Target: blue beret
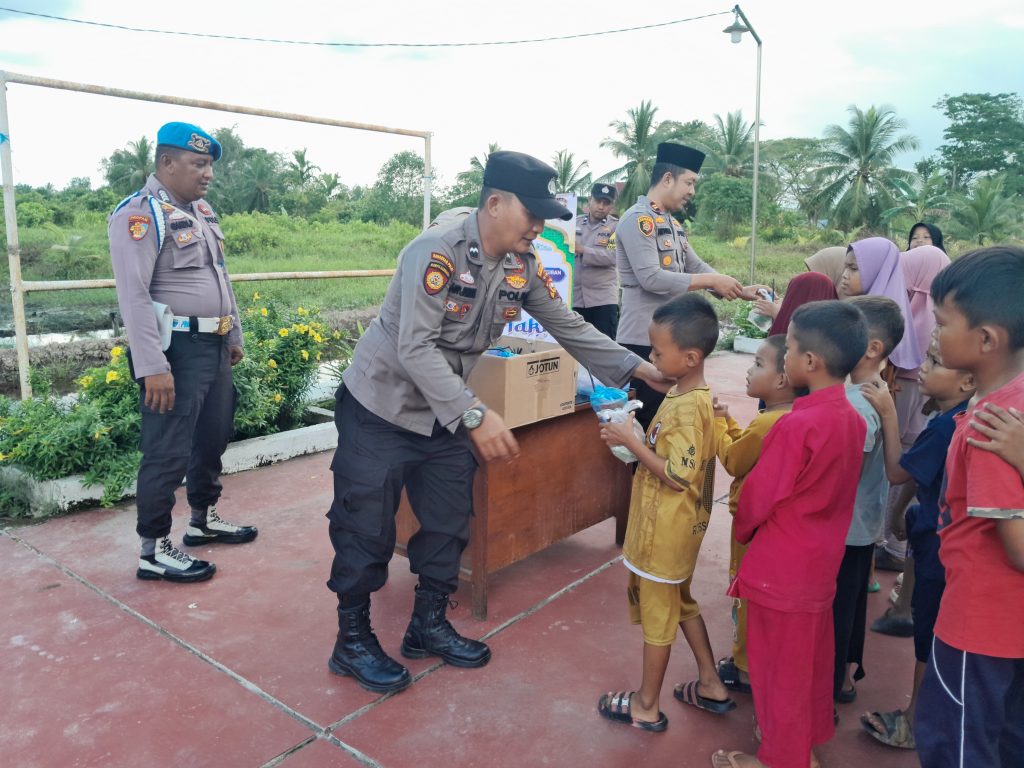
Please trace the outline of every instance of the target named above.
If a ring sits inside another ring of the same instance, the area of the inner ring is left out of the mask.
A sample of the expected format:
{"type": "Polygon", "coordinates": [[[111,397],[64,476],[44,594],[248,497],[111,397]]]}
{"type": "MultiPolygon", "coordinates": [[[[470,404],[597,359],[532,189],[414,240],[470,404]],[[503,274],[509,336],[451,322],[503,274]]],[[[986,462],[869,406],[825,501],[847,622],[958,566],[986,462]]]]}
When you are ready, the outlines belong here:
{"type": "Polygon", "coordinates": [[[217,161],[221,156],[222,148],[219,142],[207,132],[195,125],[181,122],[172,122],[164,125],[159,129],[157,136],[157,144],[176,147],[199,154],[211,155],[213,160],[217,161]]]}

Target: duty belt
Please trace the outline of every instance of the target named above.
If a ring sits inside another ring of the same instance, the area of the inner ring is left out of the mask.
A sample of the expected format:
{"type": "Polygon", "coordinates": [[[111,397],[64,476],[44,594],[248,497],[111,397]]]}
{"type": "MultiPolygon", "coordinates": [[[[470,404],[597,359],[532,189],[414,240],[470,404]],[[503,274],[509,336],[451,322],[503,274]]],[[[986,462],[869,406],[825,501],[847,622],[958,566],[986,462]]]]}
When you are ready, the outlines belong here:
{"type": "Polygon", "coordinates": [[[222,336],[228,334],[233,327],[233,316],[229,315],[218,317],[207,318],[201,317],[194,317],[174,316],[171,325],[172,331],[181,332],[204,333],[210,333],[222,336]]]}

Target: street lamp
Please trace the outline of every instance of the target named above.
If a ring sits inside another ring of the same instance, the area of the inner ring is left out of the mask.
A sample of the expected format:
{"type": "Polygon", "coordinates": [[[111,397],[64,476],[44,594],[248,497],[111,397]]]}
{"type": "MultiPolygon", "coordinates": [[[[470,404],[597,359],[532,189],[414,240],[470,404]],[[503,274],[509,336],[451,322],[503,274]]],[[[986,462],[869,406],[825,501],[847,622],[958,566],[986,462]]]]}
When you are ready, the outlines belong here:
{"type": "Polygon", "coordinates": [[[743,33],[750,32],[757,45],[756,88],[754,127],[754,143],[752,198],[752,224],[750,270],[750,281],[752,285],[755,281],[755,265],[757,242],[757,222],[759,179],[759,152],[760,148],[759,137],[760,115],[761,75],[761,63],[762,41],[737,3],[733,8],[734,16],[734,22],[722,31],[730,35],[730,39],[733,44],[740,44],[743,33]]]}

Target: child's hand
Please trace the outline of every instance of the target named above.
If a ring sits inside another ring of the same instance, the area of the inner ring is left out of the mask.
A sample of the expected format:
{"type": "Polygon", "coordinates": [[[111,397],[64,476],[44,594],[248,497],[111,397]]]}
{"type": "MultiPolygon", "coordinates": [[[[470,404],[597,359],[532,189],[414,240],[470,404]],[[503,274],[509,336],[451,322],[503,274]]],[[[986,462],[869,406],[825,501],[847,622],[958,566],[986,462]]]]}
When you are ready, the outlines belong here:
{"type": "Polygon", "coordinates": [[[720,402],[717,397],[713,397],[713,402],[714,416],[728,419],[729,415],[728,406],[720,402]]]}
{"type": "Polygon", "coordinates": [[[780,309],[780,305],[768,300],[760,298],[753,302],[753,306],[757,312],[767,317],[776,318],[780,309]]]}
{"type": "Polygon", "coordinates": [[[884,382],[870,382],[860,386],[861,392],[870,405],[876,410],[883,421],[887,419],[896,417],[895,403],[887,387],[884,382]]]}
{"type": "Polygon", "coordinates": [[[609,422],[601,424],[600,433],[602,438],[610,447],[622,445],[629,447],[636,439],[635,429],[634,425],[635,419],[634,414],[630,413],[626,422],[609,422]]]}
{"type": "Polygon", "coordinates": [[[905,512],[901,512],[893,515],[891,523],[891,529],[893,534],[898,541],[906,541],[907,539],[906,517],[905,512]]]}
{"type": "Polygon", "coordinates": [[[971,446],[995,453],[1020,471],[1024,471],[1024,414],[1014,408],[1007,410],[988,402],[980,409],[976,409],[972,415],[971,427],[989,439],[985,442],[969,436],[967,440],[971,446]]]}

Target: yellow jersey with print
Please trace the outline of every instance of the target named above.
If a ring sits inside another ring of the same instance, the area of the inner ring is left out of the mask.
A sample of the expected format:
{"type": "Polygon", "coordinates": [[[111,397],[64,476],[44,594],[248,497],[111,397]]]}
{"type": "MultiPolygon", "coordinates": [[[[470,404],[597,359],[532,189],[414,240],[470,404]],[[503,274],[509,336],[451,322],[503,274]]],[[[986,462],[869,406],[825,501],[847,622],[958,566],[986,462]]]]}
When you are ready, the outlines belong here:
{"type": "Polygon", "coordinates": [[[644,466],[639,466],[634,477],[627,528],[623,549],[623,557],[628,568],[644,578],[673,583],[685,581],[692,575],[709,520],[713,500],[716,445],[715,421],[711,393],[707,385],[684,392],[670,391],[661,405],[646,434],[646,445],[665,461],[665,472],[679,488],[668,485],[644,466]]]}
{"type": "Polygon", "coordinates": [[[772,411],[761,410],[744,430],[730,417],[715,417],[715,424],[718,459],[723,469],[734,479],[730,487],[729,509],[731,514],[735,515],[743,483],[759,458],[763,441],[769,431],[780,418],[790,412],[792,406],[789,405],[783,409],[772,411]]]}

